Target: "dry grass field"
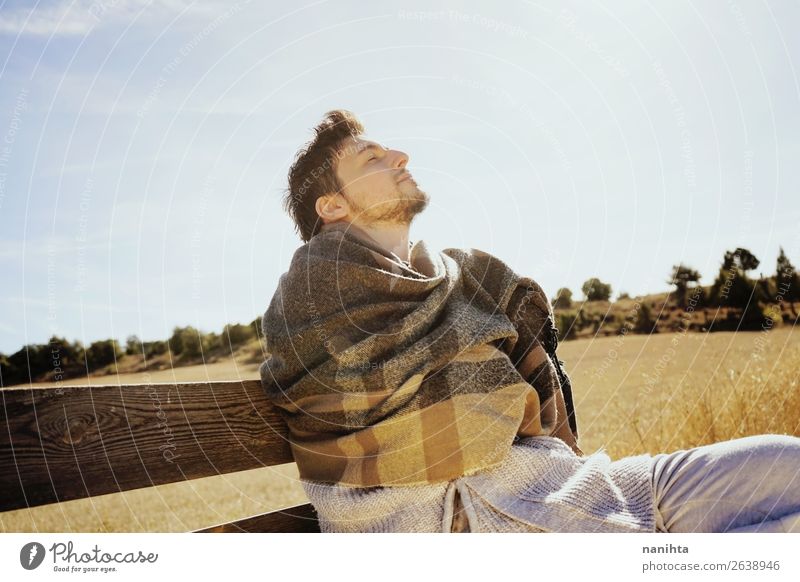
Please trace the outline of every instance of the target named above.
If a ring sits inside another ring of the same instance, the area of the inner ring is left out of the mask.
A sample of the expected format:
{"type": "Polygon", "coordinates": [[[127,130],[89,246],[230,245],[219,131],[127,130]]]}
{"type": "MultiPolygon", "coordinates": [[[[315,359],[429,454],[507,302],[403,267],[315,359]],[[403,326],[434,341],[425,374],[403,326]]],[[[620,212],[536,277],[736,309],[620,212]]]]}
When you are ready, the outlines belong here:
{"type": "MultiPolygon", "coordinates": [[[[800,434],[800,332],[785,326],[762,332],[678,333],[608,337],[563,342],[558,349],[572,380],[582,449],[589,454],[603,447],[613,459],[634,454],[664,452],[760,433],[800,434]]],[[[306,501],[293,464],[81,500],[27,510],[0,513],[0,532],[108,532],[186,531],[306,501]]],[[[257,363],[226,362],[149,372],[75,380],[70,384],[196,381],[258,378],[257,363]]]]}
{"type": "Polygon", "coordinates": [[[800,329],[786,326],[767,332],[678,333],[622,336],[562,343],[558,351],[572,380],[582,448],[587,454],[603,446],[612,458],[644,453],[667,452],[744,436],[766,433],[800,434],[800,329]]]}

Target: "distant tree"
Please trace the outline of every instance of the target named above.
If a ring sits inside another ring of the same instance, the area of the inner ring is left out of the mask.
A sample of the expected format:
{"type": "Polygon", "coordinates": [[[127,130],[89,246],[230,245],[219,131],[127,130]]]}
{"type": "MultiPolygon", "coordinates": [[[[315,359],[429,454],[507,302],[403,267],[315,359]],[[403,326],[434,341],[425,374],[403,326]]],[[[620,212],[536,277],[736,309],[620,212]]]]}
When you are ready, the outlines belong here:
{"type": "Polygon", "coordinates": [[[4,385],[9,385],[25,383],[36,379],[40,372],[38,362],[37,364],[39,347],[35,344],[28,344],[6,358],[6,366],[3,372],[3,379],[4,385]]]}
{"type": "Polygon", "coordinates": [[[775,282],[777,287],[775,295],[780,297],[789,304],[793,316],[796,320],[798,316],[794,304],[795,301],[800,301],[800,276],[797,272],[794,266],[786,255],[781,246],[777,261],[775,282]]]}
{"type": "Polygon", "coordinates": [[[589,278],[582,286],[582,292],[588,301],[607,301],[611,298],[612,289],[611,285],[604,283],[597,278],[589,278]]]}
{"type": "Polygon", "coordinates": [[[183,335],[182,337],[183,328],[177,326],[173,328],[173,332],[171,336],[168,340],[168,346],[173,355],[177,355],[182,353],[184,347],[183,344],[183,335]]]}
{"type": "Polygon", "coordinates": [[[76,359],[85,373],[86,361],[86,349],[83,344],[83,343],[77,340],[72,343],[72,349],[75,355],[76,359]]]}
{"type": "Polygon", "coordinates": [[[617,301],[626,299],[630,299],[630,296],[628,292],[620,292],[617,297],[617,301]]]}
{"type": "Polygon", "coordinates": [[[71,342],[65,338],[52,335],[47,344],[27,344],[11,355],[0,354],[0,386],[5,386],[40,381],[59,381],[65,379],[65,374],[81,370],[84,366],[84,351],[80,342],[71,342]]]}
{"type": "Polygon", "coordinates": [[[726,251],[723,263],[723,268],[728,269],[732,266],[746,275],[747,271],[756,269],[761,262],[747,249],[739,247],[732,252],[730,251],[726,251]]]}
{"type": "Polygon", "coordinates": [[[142,345],[140,340],[137,335],[129,335],[126,339],[126,344],[125,353],[128,355],[134,355],[142,352],[142,345]]]}
{"type": "Polygon", "coordinates": [[[54,336],[50,338],[48,345],[48,352],[47,375],[46,379],[50,381],[59,381],[65,379],[68,373],[85,372],[85,352],[83,346],[78,342],[69,342],[66,338],[54,336]]]}
{"type": "Polygon", "coordinates": [[[572,292],[567,288],[561,288],[556,292],[556,297],[552,300],[552,304],[554,308],[570,308],[572,305],[572,292]]]}
{"type": "Polygon", "coordinates": [[[755,298],[763,302],[768,303],[775,302],[778,295],[778,291],[775,279],[774,277],[764,277],[763,273],[755,283],[755,298]]]}
{"type": "Polygon", "coordinates": [[[681,263],[673,266],[670,278],[667,282],[676,287],[678,303],[679,307],[686,307],[687,291],[690,283],[697,283],[701,277],[697,271],[681,263]]]}
{"type": "Polygon", "coordinates": [[[16,371],[12,370],[10,362],[8,358],[4,353],[0,353],[0,388],[11,385],[10,381],[14,375],[16,371]]]}
{"type": "Polygon", "coordinates": [[[734,307],[747,308],[750,303],[757,298],[756,293],[756,284],[747,277],[747,272],[758,267],[760,262],[748,249],[738,248],[734,251],[726,251],[722,265],[709,293],[709,300],[715,305],[725,305],[734,307]]]}
{"type": "Polygon", "coordinates": [[[26,349],[24,348],[8,356],[3,355],[0,359],[0,386],[7,386],[25,383],[29,381],[26,349]]]}
{"type": "MultiPolygon", "coordinates": [[[[37,379],[48,372],[52,369],[51,359],[50,344],[31,344],[27,346],[27,362],[32,378],[37,379]]],[[[58,341],[58,339],[53,337],[54,340],[58,341]]]]}
{"type": "Polygon", "coordinates": [[[693,309],[700,309],[706,306],[708,297],[705,288],[700,285],[696,285],[696,286],[689,288],[686,293],[687,305],[691,304],[693,309]]]}
{"type": "Polygon", "coordinates": [[[763,275],[757,282],[747,277],[748,272],[758,267],[760,261],[748,250],[740,247],[733,251],[727,251],[724,256],[723,262],[717,277],[710,289],[708,299],[709,304],[714,305],[731,307],[741,309],[741,313],[729,312],[727,316],[725,326],[730,329],[756,329],[762,326],[766,319],[764,302],[770,302],[770,283],[764,280],[763,275]]]}

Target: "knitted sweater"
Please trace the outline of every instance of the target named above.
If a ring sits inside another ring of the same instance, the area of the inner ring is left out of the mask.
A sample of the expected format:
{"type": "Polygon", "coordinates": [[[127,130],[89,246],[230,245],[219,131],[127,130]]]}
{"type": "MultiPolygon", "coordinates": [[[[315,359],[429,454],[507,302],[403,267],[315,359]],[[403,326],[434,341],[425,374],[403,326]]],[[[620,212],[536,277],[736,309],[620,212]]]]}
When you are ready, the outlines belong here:
{"type": "Polygon", "coordinates": [[[579,457],[560,439],[549,436],[517,437],[505,461],[491,470],[463,476],[452,481],[428,485],[359,488],[304,480],[302,484],[318,515],[322,532],[457,532],[454,511],[459,496],[470,532],[627,532],[652,533],[656,531],[653,481],[653,457],[649,455],[627,457],[613,462],[603,449],[584,457],[579,457]]]}

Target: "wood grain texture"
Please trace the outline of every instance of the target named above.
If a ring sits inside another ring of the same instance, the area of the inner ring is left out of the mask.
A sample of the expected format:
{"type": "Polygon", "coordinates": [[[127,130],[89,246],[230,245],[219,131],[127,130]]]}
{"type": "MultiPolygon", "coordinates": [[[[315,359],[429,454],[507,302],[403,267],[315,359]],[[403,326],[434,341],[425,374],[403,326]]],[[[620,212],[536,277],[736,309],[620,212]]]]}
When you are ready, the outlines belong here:
{"type": "Polygon", "coordinates": [[[286,426],[276,410],[267,400],[259,380],[229,382],[87,386],[63,386],[59,388],[12,388],[1,390],[2,408],[0,419],[0,511],[29,507],[292,462],[286,426]]]}
{"type": "Polygon", "coordinates": [[[195,531],[194,533],[320,533],[317,514],[311,504],[303,504],[272,512],[247,518],[233,522],[225,523],[195,531]]]}

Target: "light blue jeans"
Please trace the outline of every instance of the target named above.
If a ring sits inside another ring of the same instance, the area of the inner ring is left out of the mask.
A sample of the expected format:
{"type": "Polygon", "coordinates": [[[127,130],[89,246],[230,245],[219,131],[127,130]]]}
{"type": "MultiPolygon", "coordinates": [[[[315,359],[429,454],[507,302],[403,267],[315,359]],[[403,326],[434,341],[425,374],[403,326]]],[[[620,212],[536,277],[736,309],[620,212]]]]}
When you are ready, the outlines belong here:
{"type": "Polygon", "coordinates": [[[786,435],[764,434],[755,436],[745,437],[674,452],[653,455],[655,460],[653,477],[656,511],[657,532],[800,532],[800,438],[786,435]]]}

